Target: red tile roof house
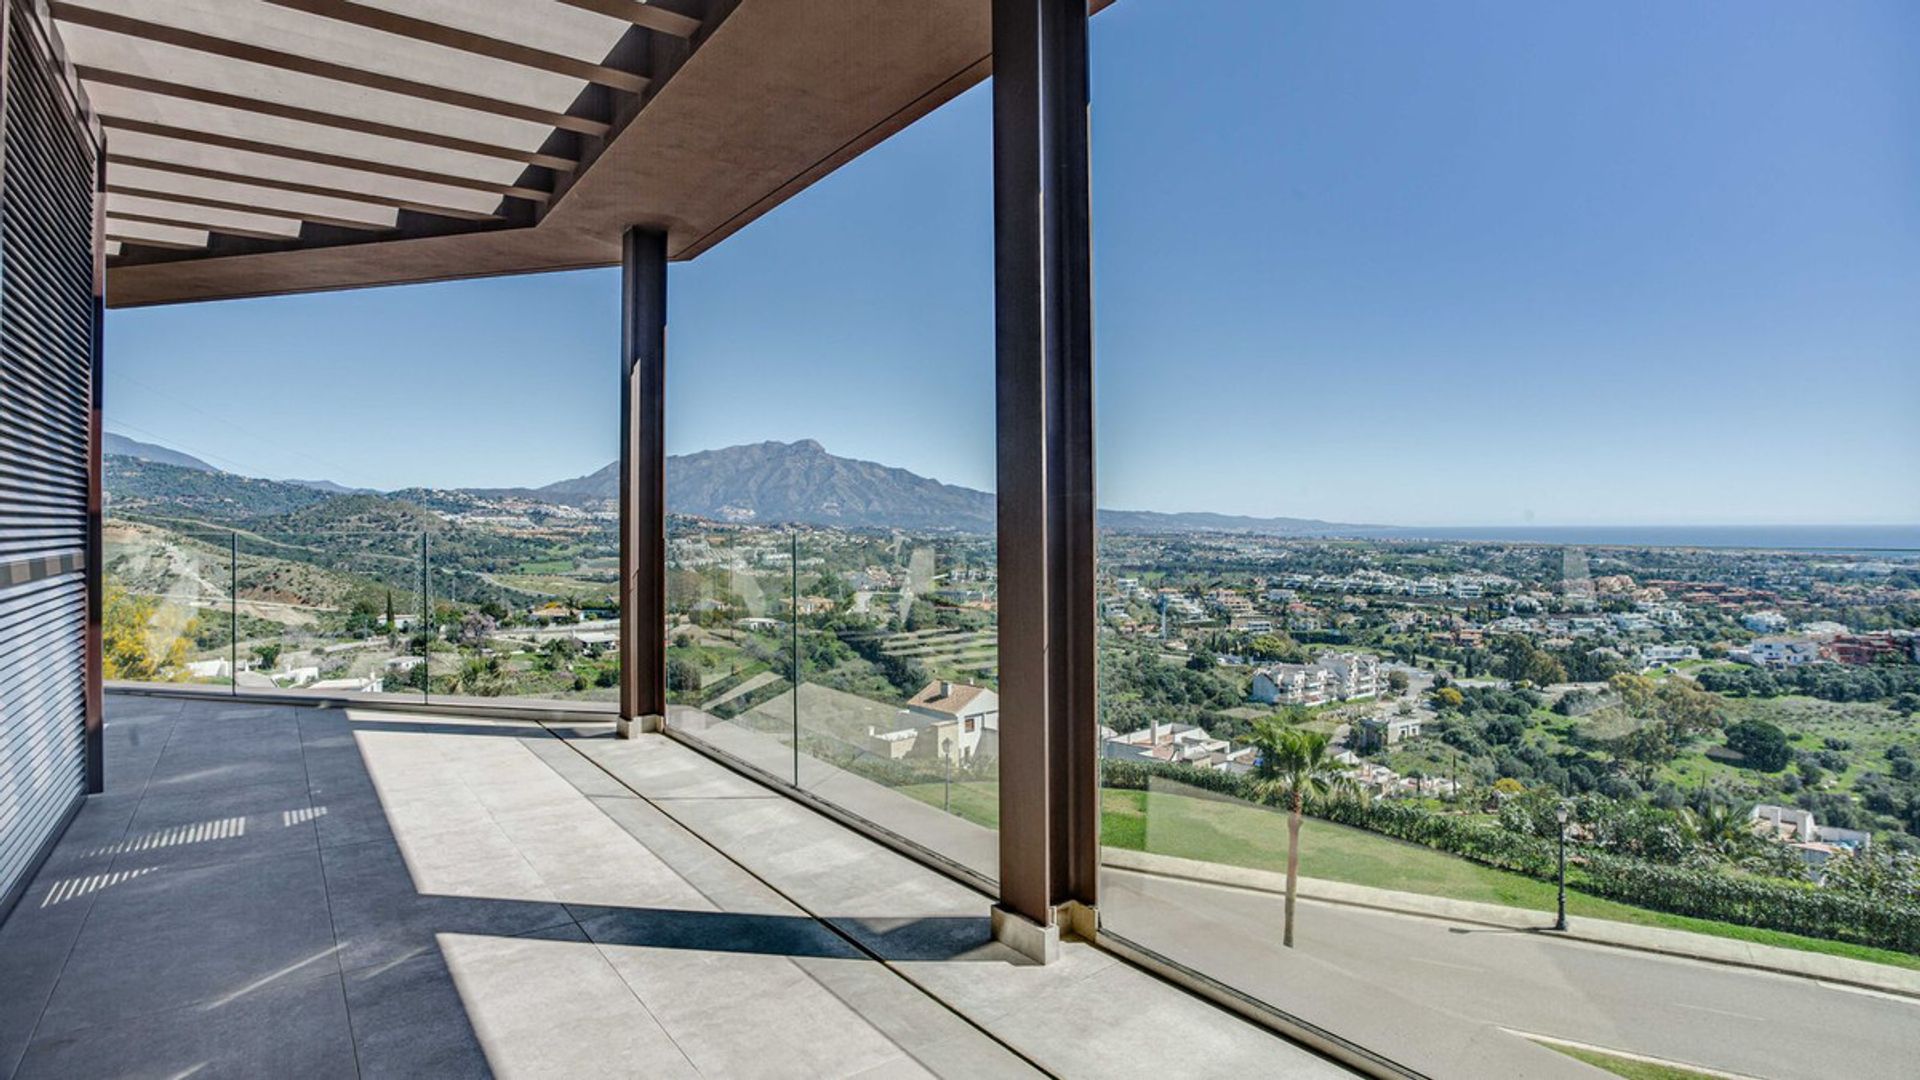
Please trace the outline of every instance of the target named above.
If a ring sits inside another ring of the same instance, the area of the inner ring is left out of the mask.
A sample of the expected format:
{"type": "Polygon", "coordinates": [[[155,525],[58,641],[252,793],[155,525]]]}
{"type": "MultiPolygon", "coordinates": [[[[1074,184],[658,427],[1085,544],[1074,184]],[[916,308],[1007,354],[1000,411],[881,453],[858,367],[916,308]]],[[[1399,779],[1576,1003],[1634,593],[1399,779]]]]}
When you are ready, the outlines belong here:
{"type": "Polygon", "coordinates": [[[915,751],[964,760],[979,754],[997,757],[999,700],[994,690],[970,683],[938,680],[930,683],[907,702],[909,712],[937,737],[915,751]]]}

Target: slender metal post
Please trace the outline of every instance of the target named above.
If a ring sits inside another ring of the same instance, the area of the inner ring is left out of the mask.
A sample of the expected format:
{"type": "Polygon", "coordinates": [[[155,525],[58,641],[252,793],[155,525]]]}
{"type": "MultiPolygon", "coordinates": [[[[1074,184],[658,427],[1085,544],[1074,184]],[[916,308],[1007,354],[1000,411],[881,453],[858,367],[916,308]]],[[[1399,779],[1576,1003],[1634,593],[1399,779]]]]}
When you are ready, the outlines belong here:
{"type": "Polygon", "coordinates": [[[1021,951],[1044,961],[1057,949],[1057,916],[1091,917],[1098,877],[1098,749],[1094,691],[1095,561],[1092,378],[1090,182],[1088,154],[1087,6],[1085,0],[993,0],[993,125],[996,300],[996,360],[1001,786],[998,934],[1021,951]]]}
{"type": "Polygon", "coordinates": [[[636,725],[643,731],[663,728],[666,712],[666,570],[665,413],[664,390],[667,307],[667,234],[662,230],[635,226],[627,230],[623,238],[622,288],[620,554],[620,734],[626,737],[636,725]]]}
{"type": "Polygon", "coordinates": [[[238,692],[238,634],[237,579],[238,547],[237,530],[231,530],[230,535],[230,575],[229,602],[230,624],[230,688],[236,696],[238,692]]]}
{"type": "Polygon", "coordinates": [[[798,541],[799,529],[791,529],[790,534],[790,602],[789,613],[793,692],[792,725],[792,770],[794,787],[800,787],[800,689],[804,672],[802,668],[798,628],[799,554],[798,541]]]}
{"type": "Polygon", "coordinates": [[[422,643],[422,688],[423,704],[430,701],[432,625],[430,587],[429,538],[423,531],[420,537],[421,623],[419,630],[422,643]]]}

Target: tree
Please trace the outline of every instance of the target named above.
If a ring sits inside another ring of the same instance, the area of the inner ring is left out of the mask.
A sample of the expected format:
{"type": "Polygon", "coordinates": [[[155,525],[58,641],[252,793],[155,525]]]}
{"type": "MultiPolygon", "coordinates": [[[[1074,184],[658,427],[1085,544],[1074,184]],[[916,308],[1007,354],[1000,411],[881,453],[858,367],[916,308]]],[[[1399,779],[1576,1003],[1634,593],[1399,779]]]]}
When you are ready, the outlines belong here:
{"type": "Polygon", "coordinates": [[[497,657],[477,657],[465,660],[450,678],[447,692],[456,695],[483,696],[501,696],[508,688],[507,674],[497,657]]]}
{"type": "Polygon", "coordinates": [[[1677,751],[1666,727],[1657,723],[1646,723],[1609,742],[1608,749],[1623,766],[1634,769],[1643,784],[1650,784],[1659,767],[1672,760],[1677,751]]]}
{"type": "Polygon", "coordinates": [[[283,644],[276,642],[257,645],[252,647],[253,654],[260,668],[270,671],[276,666],[283,649],[283,644]]]}
{"type": "Polygon", "coordinates": [[[494,618],[480,611],[469,611],[461,617],[458,635],[459,644],[470,648],[482,646],[498,627],[494,618]]]}
{"type": "Polygon", "coordinates": [[[1461,691],[1451,686],[1443,686],[1436,689],[1432,696],[1437,708],[1459,710],[1464,704],[1465,699],[1461,691]]]}
{"type": "Polygon", "coordinates": [[[1251,741],[1259,752],[1252,789],[1265,801],[1283,804],[1288,812],[1287,824],[1289,839],[1284,910],[1283,946],[1293,947],[1300,836],[1306,799],[1327,797],[1340,777],[1339,765],[1329,753],[1328,735],[1284,725],[1270,719],[1256,723],[1251,741]]]}
{"type": "Polygon", "coordinates": [[[1782,729],[1764,720],[1748,719],[1726,728],[1726,745],[1742,755],[1747,765],[1762,772],[1777,772],[1785,768],[1792,759],[1792,752],[1786,735],[1782,729]]]}
{"type": "Polygon", "coordinates": [[[697,693],[702,687],[702,675],[700,667],[691,660],[681,657],[670,657],[667,662],[667,683],[669,691],[687,693],[697,693]]]}
{"type": "Polygon", "coordinates": [[[1389,690],[1392,695],[1397,696],[1405,694],[1410,687],[1410,679],[1406,672],[1397,669],[1389,672],[1387,681],[1389,690]]]}
{"type": "Polygon", "coordinates": [[[364,638],[372,636],[379,624],[379,610],[374,599],[369,596],[361,596],[354,599],[350,607],[346,625],[347,634],[356,638],[364,638]]]}
{"type": "Polygon", "coordinates": [[[102,646],[103,672],[105,678],[150,681],[165,677],[184,663],[186,646],[192,630],[176,635],[164,650],[155,649],[148,628],[159,606],[156,597],[131,595],[122,587],[109,582],[103,595],[102,646]]]}

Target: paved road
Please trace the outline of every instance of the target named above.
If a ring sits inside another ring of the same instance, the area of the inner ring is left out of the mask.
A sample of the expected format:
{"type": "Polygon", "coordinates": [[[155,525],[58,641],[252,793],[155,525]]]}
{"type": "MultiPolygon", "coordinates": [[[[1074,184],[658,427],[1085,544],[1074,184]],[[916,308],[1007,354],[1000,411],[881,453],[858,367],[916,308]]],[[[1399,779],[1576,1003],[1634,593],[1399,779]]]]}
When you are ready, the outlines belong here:
{"type": "MultiPolygon", "coordinates": [[[[1378,982],[1383,1012],[1402,998],[1429,1005],[1455,1026],[1490,1024],[1773,1080],[1905,1080],[1920,1074],[1920,1001],[1805,979],[1582,943],[1532,933],[1465,927],[1427,918],[1301,901],[1295,940],[1307,957],[1378,982]]],[[[1302,1001],[1301,972],[1276,948],[1254,956],[1246,942],[1278,942],[1282,900],[1267,894],[1107,870],[1103,882],[1103,923],[1202,970],[1232,971],[1234,984],[1275,1002],[1302,1001]],[[1187,917],[1167,920],[1170,909],[1187,917]]],[[[1475,1075],[1470,1062],[1454,1062],[1446,1075],[1475,1075]]]]}

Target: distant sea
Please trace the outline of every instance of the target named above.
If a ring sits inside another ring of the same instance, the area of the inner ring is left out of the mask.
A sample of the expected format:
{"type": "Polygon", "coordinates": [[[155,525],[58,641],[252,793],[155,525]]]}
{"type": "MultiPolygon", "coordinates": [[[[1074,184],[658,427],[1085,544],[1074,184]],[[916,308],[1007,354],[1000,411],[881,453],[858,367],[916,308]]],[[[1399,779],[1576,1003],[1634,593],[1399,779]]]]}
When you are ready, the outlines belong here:
{"type": "Polygon", "coordinates": [[[1825,550],[1854,553],[1920,553],[1920,524],[1912,525],[1737,525],[1509,526],[1394,527],[1368,531],[1366,535],[1394,539],[1477,540],[1564,545],[1825,550]]]}

